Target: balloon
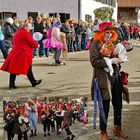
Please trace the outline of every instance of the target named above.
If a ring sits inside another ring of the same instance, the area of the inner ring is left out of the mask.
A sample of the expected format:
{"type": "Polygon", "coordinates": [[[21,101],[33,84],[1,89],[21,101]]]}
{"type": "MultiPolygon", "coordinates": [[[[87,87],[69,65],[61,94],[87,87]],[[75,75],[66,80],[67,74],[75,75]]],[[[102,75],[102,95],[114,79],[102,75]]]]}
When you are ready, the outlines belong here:
{"type": "Polygon", "coordinates": [[[36,41],[40,41],[42,38],[43,36],[44,35],[39,32],[35,32],[33,35],[33,39],[36,41]]]}

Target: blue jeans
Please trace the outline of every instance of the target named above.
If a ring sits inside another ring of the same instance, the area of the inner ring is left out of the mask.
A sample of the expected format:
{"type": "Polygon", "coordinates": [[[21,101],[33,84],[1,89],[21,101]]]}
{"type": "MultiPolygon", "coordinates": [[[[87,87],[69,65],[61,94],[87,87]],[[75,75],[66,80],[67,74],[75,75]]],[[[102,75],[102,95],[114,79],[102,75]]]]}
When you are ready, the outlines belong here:
{"type": "Polygon", "coordinates": [[[40,42],[39,43],[40,47],[39,48],[39,56],[43,56],[45,54],[47,57],[48,55],[48,48],[44,48],[42,41],[40,42]]]}
{"type": "Polygon", "coordinates": [[[33,52],[33,56],[37,56],[38,54],[38,48],[34,48],[33,52]]]}
{"type": "Polygon", "coordinates": [[[81,51],[81,35],[77,35],[76,39],[77,51],[81,51]]]}
{"type": "Polygon", "coordinates": [[[4,58],[6,59],[7,55],[8,55],[8,51],[4,44],[4,40],[0,40],[0,48],[4,58]]]}
{"type": "Polygon", "coordinates": [[[68,52],[71,52],[73,47],[73,44],[72,39],[71,39],[67,40],[67,42],[68,52]]]}
{"type": "Polygon", "coordinates": [[[86,44],[87,38],[84,36],[83,35],[81,41],[82,47],[81,45],[82,50],[85,50],[86,48],[86,44]]]}

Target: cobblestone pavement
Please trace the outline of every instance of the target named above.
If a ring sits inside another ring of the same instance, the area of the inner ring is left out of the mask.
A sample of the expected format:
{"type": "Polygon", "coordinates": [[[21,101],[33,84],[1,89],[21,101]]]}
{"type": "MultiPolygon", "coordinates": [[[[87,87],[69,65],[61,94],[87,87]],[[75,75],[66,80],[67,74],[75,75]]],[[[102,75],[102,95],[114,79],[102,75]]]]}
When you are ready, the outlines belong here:
{"type": "MultiPolygon", "coordinates": [[[[25,96],[45,96],[49,97],[56,96],[88,96],[89,102],[88,101],[89,118],[89,122],[86,126],[82,127],[81,124],[73,125],[72,130],[77,135],[76,139],[81,140],[99,140],[99,135],[98,122],[97,125],[97,131],[93,130],[92,122],[93,116],[93,104],[90,98],[90,88],[92,76],[92,68],[89,61],[89,54],[87,50],[86,52],[70,53],[69,58],[65,66],[52,66],[53,61],[52,56],[49,58],[34,58],[33,69],[34,74],[37,79],[42,79],[42,84],[34,88],[31,87],[29,82],[25,76],[18,76],[17,79],[16,84],[19,88],[15,90],[8,90],[8,78],[9,74],[4,72],[0,71],[0,100],[2,101],[3,96],[10,96],[14,97],[25,96]]],[[[129,104],[124,103],[123,112],[123,126],[125,131],[129,136],[129,140],[140,140],[140,117],[139,119],[140,113],[140,63],[139,61],[140,47],[135,46],[133,51],[128,53],[128,57],[129,61],[122,64],[122,70],[123,70],[129,73],[129,85],[128,87],[130,92],[130,96],[131,102],[129,104]]],[[[108,132],[111,140],[120,140],[113,136],[111,131],[112,129],[113,119],[112,110],[111,108],[109,119],[109,123],[108,132]]],[[[40,125],[39,129],[38,136],[39,137],[33,138],[37,140],[44,139],[58,139],[62,140],[65,136],[56,137],[55,133],[53,136],[45,138],[42,135],[42,129],[40,125]]],[[[3,59],[0,59],[0,66],[3,62],[3,59]]]]}

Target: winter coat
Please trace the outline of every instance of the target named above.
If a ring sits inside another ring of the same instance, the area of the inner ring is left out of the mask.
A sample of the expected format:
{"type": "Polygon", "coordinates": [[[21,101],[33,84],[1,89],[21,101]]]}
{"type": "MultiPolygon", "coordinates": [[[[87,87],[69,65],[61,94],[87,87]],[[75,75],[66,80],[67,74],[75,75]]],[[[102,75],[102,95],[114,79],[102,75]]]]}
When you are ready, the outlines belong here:
{"type": "Polygon", "coordinates": [[[32,38],[31,34],[27,31],[24,29],[22,28],[18,30],[15,34],[13,41],[13,46],[11,51],[5,61],[1,68],[1,70],[6,71],[12,74],[20,74],[27,75],[29,67],[31,66],[32,62],[32,58],[33,48],[37,48],[38,47],[38,43],[35,42],[32,38]]]}

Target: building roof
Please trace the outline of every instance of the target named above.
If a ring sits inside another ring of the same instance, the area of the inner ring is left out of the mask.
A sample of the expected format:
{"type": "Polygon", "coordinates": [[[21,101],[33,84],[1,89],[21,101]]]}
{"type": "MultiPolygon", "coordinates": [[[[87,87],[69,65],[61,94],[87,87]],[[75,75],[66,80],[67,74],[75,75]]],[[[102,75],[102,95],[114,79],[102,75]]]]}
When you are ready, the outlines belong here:
{"type": "Polygon", "coordinates": [[[140,8],[140,0],[118,0],[118,7],[135,7],[140,8]]]}

